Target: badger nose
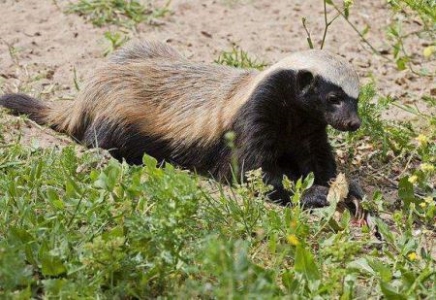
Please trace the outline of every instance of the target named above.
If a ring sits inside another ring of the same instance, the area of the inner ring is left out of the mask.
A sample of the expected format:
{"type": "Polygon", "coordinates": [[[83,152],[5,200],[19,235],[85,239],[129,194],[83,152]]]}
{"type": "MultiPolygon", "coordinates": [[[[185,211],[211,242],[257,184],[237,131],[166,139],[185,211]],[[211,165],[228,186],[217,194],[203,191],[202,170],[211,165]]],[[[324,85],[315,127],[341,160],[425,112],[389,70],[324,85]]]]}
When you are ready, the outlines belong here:
{"type": "Polygon", "coordinates": [[[357,118],[350,120],[347,125],[348,125],[349,130],[351,131],[355,131],[360,128],[361,124],[361,121],[357,118]]]}

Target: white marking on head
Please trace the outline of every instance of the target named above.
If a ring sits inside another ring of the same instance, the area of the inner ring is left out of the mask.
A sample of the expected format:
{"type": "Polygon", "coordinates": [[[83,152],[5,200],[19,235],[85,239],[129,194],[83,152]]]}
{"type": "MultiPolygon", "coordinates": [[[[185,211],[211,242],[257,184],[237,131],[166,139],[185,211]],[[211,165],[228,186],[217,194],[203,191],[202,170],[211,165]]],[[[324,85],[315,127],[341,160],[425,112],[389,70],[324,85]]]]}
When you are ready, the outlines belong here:
{"type": "Polygon", "coordinates": [[[352,65],[343,58],[337,55],[332,54],[324,50],[307,50],[309,51],[296,52],[283,59],[271,67],[271,71],[279,69],[306,70],[312,72],[315,76],[318,75],[327,81],[332,83],[341,87],[347,95],[353,98],[357,98],[359,94],[359,79],[357,74],[352,65]]]}

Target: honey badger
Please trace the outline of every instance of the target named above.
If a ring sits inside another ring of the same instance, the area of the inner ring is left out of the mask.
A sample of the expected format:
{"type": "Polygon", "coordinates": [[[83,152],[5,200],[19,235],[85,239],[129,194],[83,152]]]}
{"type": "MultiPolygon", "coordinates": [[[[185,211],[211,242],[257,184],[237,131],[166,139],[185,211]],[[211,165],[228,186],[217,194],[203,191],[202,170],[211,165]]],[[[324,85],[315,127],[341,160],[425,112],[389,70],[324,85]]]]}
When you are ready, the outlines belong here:
{"type": "Polygon", "coordinates": [[[307,207],[320,207],[328,205],[326,197],[330,180],[336,176],[336,163],[326,132],[327,124],[340,131],[353,131],[359,129],[360,121],[357,110],[357,100],[359,92],[359,79],[351,65],[342,58],[321,50],[312,50],[294,53],[263,71],[239,69],[225,66],[190,62],[170,46],[157,42],[140,42],[119,51],[103,66],[97,70],[75,101],[64,103],[47,103],[22,94],[8,94],[0,97],[0,104],[16,114],[25,114],[38,123],[50,125],[54,130],[66,133],[87,146],[108,149],[114,158],[133,164],[141,164],[144,152],[162,162],[169,162],[221,180],[229,180],[232,171],[230,165],[232,150],[227,147],[224,135],[231,130],[235,133],[236,155],[242,172],[262,168],[265,183],[272,185],[274,189],[269,198],[284,204],[289,202],[290,193],[283,188],[282,181],[284,174],[293,181],[314,172],[315,184],[303,194],[302,204],[307,207]]]}

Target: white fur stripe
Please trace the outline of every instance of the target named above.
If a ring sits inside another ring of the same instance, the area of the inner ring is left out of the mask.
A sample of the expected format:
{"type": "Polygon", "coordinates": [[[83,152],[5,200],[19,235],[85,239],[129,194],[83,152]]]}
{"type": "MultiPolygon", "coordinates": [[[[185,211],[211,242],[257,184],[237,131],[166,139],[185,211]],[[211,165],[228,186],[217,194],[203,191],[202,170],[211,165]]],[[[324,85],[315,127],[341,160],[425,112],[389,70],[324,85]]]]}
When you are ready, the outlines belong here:
{"type": "Polygon", "coordinates": [[[278,69],[306,70],[310,71],[315,75],[319,75],[325,80],[337,85],[341,87],[347,95],[353,98],[357,98],[359,94],[359,81],[358,76],[352,65],[343,58],[337,55],[332,54],[324,50],[307,50],[309,51],[296,52],[280,61],[267,70],[268,73],[272,72],[278,69]]]}

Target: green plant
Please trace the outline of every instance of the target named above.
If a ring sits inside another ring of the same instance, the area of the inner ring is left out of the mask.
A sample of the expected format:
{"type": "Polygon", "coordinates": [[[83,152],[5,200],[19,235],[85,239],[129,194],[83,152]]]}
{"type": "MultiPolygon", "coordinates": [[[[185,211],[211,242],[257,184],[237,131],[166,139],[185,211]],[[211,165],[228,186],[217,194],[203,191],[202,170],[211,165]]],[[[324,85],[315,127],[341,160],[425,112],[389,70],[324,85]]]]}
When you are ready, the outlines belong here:
{"type": "Polygon", "coordinates": [[[105,39],[110,43],[106,50],[104,52],[104,56],[106,56],[110,54],[125,44],[130,38],[126,35],[120,32],[115,32],[115,33],[108,31],[104,33],[104,35],[105,39]]]}
{"type": "MultiPolygon", "coordinates": [[[[284,181],[286,187],[294,192],[292,207],[282,207],[266,202],[265,193],[271,188],[263,184],[260,170],[250,171],[245,182],[231,186],[222,185],[167,164],[160,167],[155,159],[145,156],[143,166],[130,166],[102,156],[100,151],[84,151],[78,146],[42,149],[35,145],[23,147],[20,126],[31,124],[23,117],[11,122],[4,111],[0,112],[0,298],[72,298],[76,299],[113,298],[133,299],[152,298],[171,298],[360,299],[432,299],[436,297],[435,189],[436,129],[435,115],[411,105],[403,105],[376,92],[375,82],[362,87],[359,103],[363,127],[355,133],[331,133],[335,146],[346,154],[340,156],[339,166],[380,187],[361,204],[376,206],[382,215],[375,219],[384,241],[377,241],[367,227],[357,228],[352,225],[350,213],[342,214],[335,225],[331,223],[335,205],[313,212],[303,211],[299,205],[301,194],[314,182],[312,176],[296,182],[284,181]],[[411,113],[417,118],[406,121],[387,121],[382,118],[383,111],[395,105],[411,113]],[[383,189],[387,180],[398,191],[399,205],[389,205],[383,189]]],[[[238,67],[253,67],[257,65],[244,51],[231,51],[222,62],[238,67]]],[[[436,106],[434,97],[426,96],[422,99],[429,107],[436,106]]],[[[228,145],[233,147],[234,137],[227,135],[228,145]]],[[[114,38],[111,46],[116,47],[118,38],[114,38]]]]}
{"type": "Polygon", "coordinates": [[[71,3],[68,8],[67,12],[72,13],[76,13],[83,16],[88,20],[89,20],[95,25],[100,27],[106,24],[112,24],[121,25],[127,27],[131,27],[137,24],[145,21],[149,22],[152,18],[163,17],[168,11],[169,1],[161,8],[155,8],[149,4],[145,6],[136,0],[131,0],[127,1],[123,0],[79,0],[78,3],[71,3]]]}
{"type": "MultiPolygon", "coordinates": [[[[406,211],[410,208],[415,212],[415,220],[422,222],[433,228],[435,224],[436,213],[434,208],[436,196],[436,174],[435,170],[436,160],[436,118],[435,114],[420,111],[416,106],[398,104],[389,98],[380,97],[376,103],[373,99],[376,94],[374,84],[371,83],[362,87],[361,93],[359,97],[359,110],[362,121],[361,129],[355,133],[339,134],[332,130],[331,134],[337,146],[347,150],[342,156],[345,161],[344,167],[349,170],[356,168],[352,165],[361,166],[358,173],[361,178],[370,178],[373,183],[375,178],[379,181],[387,181],[395,187],[406,211]],[[404,121],[391,121],[383,120],[381,115],[384,110],[392,108],[394,105],[416,116],[416,118],[404,121]],[[415,126],[418,119],[421,126],[415,126]]],[[[430,106],[435,104],[434,98],[427,97],[423,99],[430,106]]]]}
{"type": "MultiPolygon", "coordinates": [[[[336,1],[330,0],[322,0],[324,9],[324,30],[320,46],[321,50],[324,46],[329,27],[338,17],[342,17],[346,22],[356,33],[360,37],[361,41],[369,47],[373,53],[382,57],[390,62],[395,62],[398,69],[401,70],[408,68],[414,73],[421,76],[428,76],[435,77],[436,73],[430,69],[432,61],[436,59],[436,4],[433,0],[396,0],[388,1],[392,9],[393,15],[391,19],[397,21],[392,21],[387,28],[387,36],[392,42],[391,47],[393,50],[393,59],[375,48],[368,40],[365,36],[370,31],[370,26],[366,25],[364,29],[361,30],[349,20],[350,10],[353,4],[353,0],[344,0],[338,5],[336,1]],[[422,55],[418,58],[406,49],[404,41],[416,37],[426,41],[426,45],[422,50],[422,55]],[[403,25],[410,20],[415,18],[420,20],[420,25],[416,30],[412,30],[408,32],[404,32],[403,25]],[[336,11],[336,15],[329,20],[327,10],[328,5],[336,11]],[[420,71],[415,70],[415,66],[420,66],[420,71]]],[[[314,44],[306,24],[306,18],[302,17],[302,23],[307,35],[307,40],[310,48],[314,48],[314,44]]]]}
{"type": "MultiPolygon", "coordinates": [[[[334,21],[341,16],[347,20],[350,12],[350,8],[354,2],[349,0],[344,0],[342,3],[343,8],[339,8],[332,0],[323,0],[323,4],[324,26],[323,35],[320,44],[320,49],[323,49],[326,39],[329,28],[334,21]],[[329,5],[333,6],[338,13],[332,18],[328,20],[327,7],[329,5]]],[[[307,20],[304,16],[301,21],[307,35],[306,41],[307,40],[310,49],[314,49],[314,44],[310,32],[307,27],[307,20]]],[[[362,37],[364,41],[372,47],[363,37],[363,35],[356,29],[352,23],[349,23],[352,28],[362,37]]]]}
{"type": "Polygon", "coordinates": [[[131,166],[112,160],[107,161],[96,151],[78,154],[77,148],[46,149],[23,147],[16,143],[3,141],[0,150],[0,275],[0,296],[6,298],[15,296],[30,297],[114,298],[197,297],[201,298],[246,297],[279,298],[287,297],[306,298],[320,298],[392,297],[404,294],[413,297],[431,298],[435,296],[435,264],[431,254],[436,248],[428,230],[422,230],[417,237],[415,221],[422,218],[412,209],[415,204],[399,209],[394,216],[395,225],[388,225],[378,219],[378,225],[386,241],[381,243],[371,238],[372,234],[363,228],[358,239],[346,212],[339,221],[341,231],[329,225],[330,207],[313,214],[302,210],[298,204],[302,192],[312,184],[313,176],[293,183],[285,180],[285,185],[294,191],[293,207],[280,207],[266,203],[264,193],[270,188],[264,185],[259,171],[251,171],[246,182],[232,188],[213,183],[205,186],[203,179],[168,165],[159,168],[156,160],[144,156],[144,166],[131,166]]]}
{"type": "MultiPolygon", "coordinates": [[[[436,229],[436,157],[436,116],[422,112],[418,108],[407,105],[402,105],[403,108],[419,117],[421,121],[424,120],[422,128],[412,136],[414,138],[409,141],[409,147],[411,150],[410,156],[405,170],[399,180],[399,195],[405,206],[415,213],[416,219],[424,222],[433,229],[436,229]]],[[[425,99],[431,105],[436,105],[436,99],[430,97],[425,99]]]]}
{"type": "Polygon", "coordinates": [[[436,72],[426,67],[427,63],[430,67],[430,61],[436,60],[436,2],[431,0],[420,0],[416,1],[406,0],[393,0],[388,2],[393,10],[393,21],[388,28],[388,36],[392,43],[393,55],[398,69],[401,70],[408,68],[413,72],[419,75],[432,76],[436,76],[436,72]],[[415,38],[413,37],[418,37],[422,40],[426,40],[427,47],[423,48],[420,56],[413,55],[405,46],[404,40],[415,38]],[[419,19],[419,26],[414,30],[407,32],[404,31],[403,26],[405,22],[405,16],[406,20],[414,18],[419,19]],[[419,71],[414,70],[416,66],[421,66],[419,71]]]}
{"type": "MultiPolygon", "coordinates": [[[[353,163],[360,165],[363,160],[378,166],[379,172],[366,175],[375,177],[384,178],[390,181],[398,190],[398,195],[407,209],[411,207],[416,220],[424,221],[428,226],[434,227],[436,190],[434,184],[436,177],[434,167],[436,162],[435,153],[435,142],[436,123],[434,113],[424,113],[414,106],[399,104],[388,97],[379,96],[375,102],[376,93],[374,84],[370,83],[362,87],[359,97],[359,110],[362,120],[362,128],[356,133],[335,135],[336,143],[341,144],[347,148],[346,161],[349,169],[353,163]],[[420,121],[420,129],[416,125],[416,120],[387,121],[382,119],[382,112],[393,106],[398,107],[416,116],[420,121]],[[365,147],[374,150],[380,150],[376,155],[372,152],[367,153],[356,150],[365,147]],[[401,170],[399,173],[392,170],[401,170]]],[[[392,46],[394,59],[398,69],[402,70],[407,67],[418,76],[435,76],[430,71],[423,69],[419,72],[414,71],[414,65],[424,65],[434,59],[435,27],[436,13],[434,1],[416,1],[400,0],[398,1],[389,1],[395,15],[404,15],[407,19],[418,17],[421,21],[420,28],[405,35],[401,30],[405,18],[398,18],[396,25],[390,24],[389,29],[390,36],[394,42],[392,46]],[[424,49],[424,60],[412,62],[412,55],[404,48],[404,40],[414,36],[429,40],[430,46],[424,49]]],[[[349,24],[362,40],[366,44],[378,55],[384,56],[388,60],[392,60],[375,49],[364,36],[369,29],[367,26],[361,33],[348,19],[352,1],[342,1],[342,8],[332,0],[323,0],[325,28],[321,44],[323,48],[329,26],[340,16],[349,24]],[[336,15],[329,21],[327,15],[327,6],[331,6],[336,11],[336,15]]],[[[436,104],[432,96],[425,96],[421,99],[428,107],[432,107],[436,104]]],[[[303,26],[306,30],[309,47],[313,48],[313,42],[306,26],[306,19],[303,17],[303,26]]],[[[360,175],[366,173],[365,168],[361,168],[360,175]]]]}
{"type": "Polygon", "coordinates": [[[268,65],[264,62],[259,62],[255,59],[251,58],[246,51],[243,50],[236,46],[235,46],[229,51],[223,51],[219,56],[214,62],[218,64],[241,68],[252,68],[261,70],[268,65]]]}

